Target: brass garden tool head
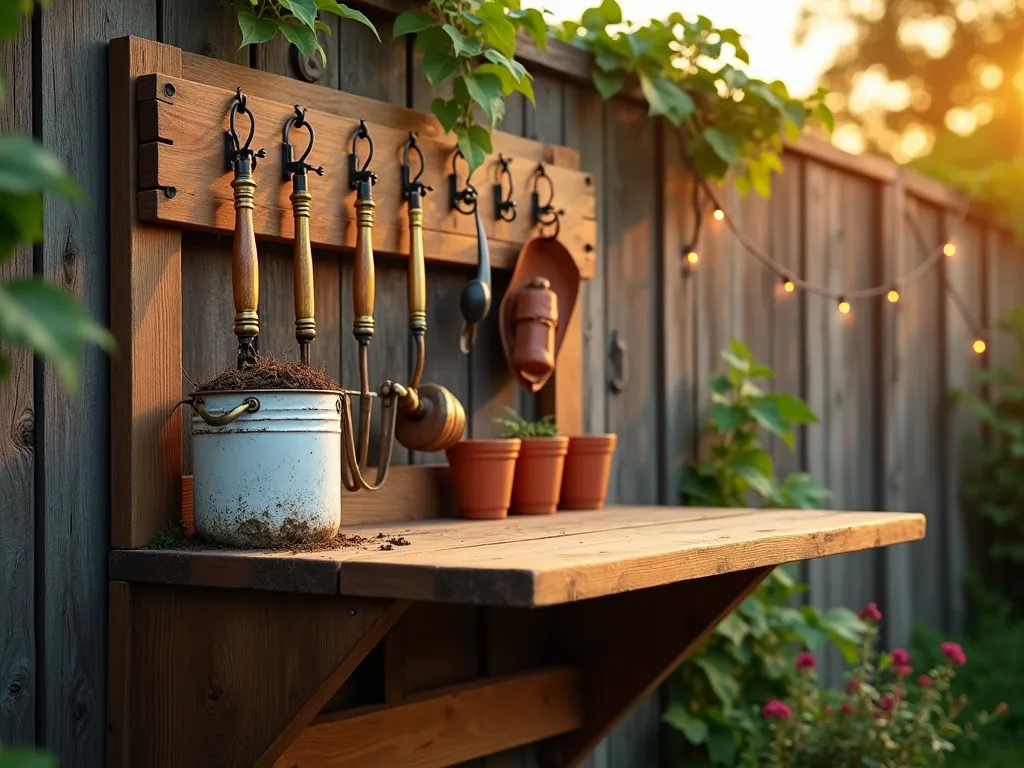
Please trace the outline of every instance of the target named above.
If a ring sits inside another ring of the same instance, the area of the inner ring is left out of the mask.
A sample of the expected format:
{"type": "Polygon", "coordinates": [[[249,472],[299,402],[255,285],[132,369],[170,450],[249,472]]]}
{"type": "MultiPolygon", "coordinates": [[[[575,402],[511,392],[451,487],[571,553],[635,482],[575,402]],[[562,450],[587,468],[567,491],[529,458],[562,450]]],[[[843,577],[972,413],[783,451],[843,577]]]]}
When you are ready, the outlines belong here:
{"type": "Polygon", "coordinates": [[[401,444],[412,450],[428,452],[443,451],[460,441],[465,431],[466,423],[466,415],[463,405],[449,390],[439,385],[427,383],[421,386],[416,390],[418,405],[411,409],[400,409],[398,414],[395,435],[401,444]]]}

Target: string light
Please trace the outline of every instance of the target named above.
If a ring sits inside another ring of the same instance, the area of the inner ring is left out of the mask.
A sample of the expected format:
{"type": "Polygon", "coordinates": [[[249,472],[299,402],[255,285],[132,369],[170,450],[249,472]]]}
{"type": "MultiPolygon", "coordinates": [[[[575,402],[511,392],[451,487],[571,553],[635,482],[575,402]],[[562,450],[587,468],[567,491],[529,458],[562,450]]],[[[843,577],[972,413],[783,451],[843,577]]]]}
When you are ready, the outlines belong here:
{"type": "Polygon", "coordinates": [[[795,285],[793,281],[789,279],[785,279],[783,282],[783,290],[787,293],[792,293],[795,289],[795,285]]]}
{"type": "Polygon", "coordinates": [[[955,244],[951,242],[947,242],[943,247],[943,251],[944,255],[949,256],[953,256],[956,252],[956,248],[955,244]]]}
{"type": "Polygon", "coordinates": [[[685,257],[688,264],[692,266],[697,264],[699,260],[699,256],[696,251],[690,250],[685,257]]]}
{"type": "Polygon", "coordinates": [[[851,310],[851,306],[849,302],[843,298],[840,299],[837,306],[838,310],[841,314],[849,314],[851,310]]]}
{"type": "Polygon", "coordinates": [[[713,213],[714,220],[721,221],[725,218],[725,214],[723,210],[719,208],[716,208],[713,213]]]}
{"type": "Polygon", "coordinates": [[[898,302],[900,298],[899,292],[894,288],[893,288],[888,291],[887,296],[888,301],[894,304],[898,302]]]}
{"type": "Polygon", "coordinates": [[[972,347],[973,351],[978,354],[981,354],[985,352],[987,348],[986,342],[982,338],[978,338],[973,341],[972,347]]]}

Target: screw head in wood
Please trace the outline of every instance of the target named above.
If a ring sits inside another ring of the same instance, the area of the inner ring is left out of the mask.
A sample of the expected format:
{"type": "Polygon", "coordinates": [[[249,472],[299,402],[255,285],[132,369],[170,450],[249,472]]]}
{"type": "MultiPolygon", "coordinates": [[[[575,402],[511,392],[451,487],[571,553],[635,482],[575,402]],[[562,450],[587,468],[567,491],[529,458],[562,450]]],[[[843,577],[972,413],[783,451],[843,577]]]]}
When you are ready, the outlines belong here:
{"type": "Polygon", "coordinates": [[[166,96],[170,98],[175,96],[176,90],[172,83],[166,83],[163,90],[166,96]]]}

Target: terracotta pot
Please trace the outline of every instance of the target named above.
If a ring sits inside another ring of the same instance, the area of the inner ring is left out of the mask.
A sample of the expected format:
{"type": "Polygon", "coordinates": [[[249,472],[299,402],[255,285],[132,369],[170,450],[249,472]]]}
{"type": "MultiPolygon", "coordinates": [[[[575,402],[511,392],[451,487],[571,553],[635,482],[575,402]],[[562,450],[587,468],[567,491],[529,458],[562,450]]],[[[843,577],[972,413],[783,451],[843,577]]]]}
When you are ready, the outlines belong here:
{"type": "Polygon", "coordinates": [[[569,444],[567,436],[529,438],[522,440],[522,445],[515,469],[515,480],[512,497],[512,513],[520,515],[541,515],[556,513],[562,483],[564,463],[569,444]]]}
{"type": "Polygon", "coordinates": [[[593,435],[574,436],[569,439],[569,449],[566,457],[559,505],[561,509],[582,510],[602,509],[606,499],[617,438],[616,433],[615,434],[593,435]]]}
{"type": "Polygon", "coordinates": [[[447,450],[446,454],[450,465],[452,488],[459,517],[467,519],[498,519],[506,517],[510,506],[517,458],[520,452],[521,443],[520,439],[473,439],[461,441],[447,450]]]}

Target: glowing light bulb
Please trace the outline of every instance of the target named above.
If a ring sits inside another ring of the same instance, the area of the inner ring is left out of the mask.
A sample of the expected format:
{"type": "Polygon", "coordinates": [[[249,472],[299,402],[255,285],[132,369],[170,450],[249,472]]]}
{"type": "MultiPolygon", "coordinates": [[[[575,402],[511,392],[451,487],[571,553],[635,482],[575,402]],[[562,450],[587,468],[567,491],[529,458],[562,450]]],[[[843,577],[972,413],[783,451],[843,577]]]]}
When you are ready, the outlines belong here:
{"type": "Polygon", "coordinates": [[[686,256],[686,260],[689,265],[696,265],[699,260],[699,255],[694,251],[689,251],[686,256]]]}
{"type": "Polygon", "coordinates": [[[783,287],[784,291],[788,293],[792,293],[795,289],[795,285],[793,281],[788,279],[783,282],[783,287]]]}
{"type": "Polygon", "coordinates": [[[951,256],[955,255],[956,251],[956,246],[951,242],[947,242],[943,247],[943,253],[947,256],[951,256]]]}
{"type": "Polygon", "coordinates": [[[849,314],[851,310],[851,306],[849,302],[844,299],[840,299],[838,306],[838,311],[842,314],[849,314]]]}
{"type": "Polygon", "coordinates": [[[716,208],[713,214],[714,219],[720,221],[725,218],[725,214],[722,209],[716,208]]]}
{"type": "Polygon", "coordinates": [[[887,294],[887,298],[890,303],[896,303],[900,300],[900,295],[896,289],[890,289],[887,294]]]}
{"type": "Polygon", "coordinates": [[[985,352],[987,348],[986,342],[982,339],[979,338],[974,340],[972,347],[973,351],[978,354],[981,354],[985,352]]]}

